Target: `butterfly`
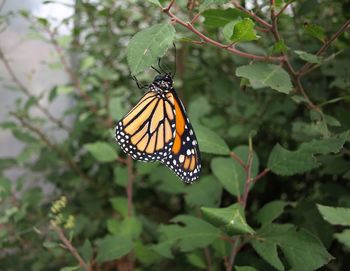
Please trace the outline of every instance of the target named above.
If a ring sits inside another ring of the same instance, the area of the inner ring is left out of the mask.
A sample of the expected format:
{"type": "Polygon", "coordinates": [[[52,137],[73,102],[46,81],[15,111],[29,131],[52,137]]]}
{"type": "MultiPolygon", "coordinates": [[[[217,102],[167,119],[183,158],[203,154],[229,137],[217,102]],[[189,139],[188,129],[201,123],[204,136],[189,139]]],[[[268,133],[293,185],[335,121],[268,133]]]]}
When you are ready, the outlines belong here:
{"type": "MultiPolygon", "coordinates": [[[[163,70],[161,72],[154,68],[159,73],[147,88],[148,90],[133,108],[117,123],[115,131],[115,137],[122,150],[136,160],[148,162],[159,161],[164,164],[169,168],[186,183],[192,183],[199,178],[201,167],[201,162],[199,148],[197,139],[191,124],[188,118],[183,104],[179,98],[173,86],[173,76],[163,70]]],[[[140,89],[138,82],[136,81],[140,89]]]]}

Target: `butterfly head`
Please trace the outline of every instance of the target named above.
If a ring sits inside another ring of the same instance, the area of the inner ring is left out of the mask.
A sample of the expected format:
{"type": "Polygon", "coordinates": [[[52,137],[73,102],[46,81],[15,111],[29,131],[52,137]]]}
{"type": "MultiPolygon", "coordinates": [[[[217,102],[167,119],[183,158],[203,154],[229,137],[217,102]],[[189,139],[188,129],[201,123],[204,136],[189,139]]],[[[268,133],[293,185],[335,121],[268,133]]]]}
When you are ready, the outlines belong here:
{"type": "Polygon", "coordinates": [[[173,86],[173,81],[171,75],[172,74],[164,73],[166,74],[161,74],[157,75],[154,79],[153,84],[154,85],[159,88],[163,90],[171,90],[173,86]]]}

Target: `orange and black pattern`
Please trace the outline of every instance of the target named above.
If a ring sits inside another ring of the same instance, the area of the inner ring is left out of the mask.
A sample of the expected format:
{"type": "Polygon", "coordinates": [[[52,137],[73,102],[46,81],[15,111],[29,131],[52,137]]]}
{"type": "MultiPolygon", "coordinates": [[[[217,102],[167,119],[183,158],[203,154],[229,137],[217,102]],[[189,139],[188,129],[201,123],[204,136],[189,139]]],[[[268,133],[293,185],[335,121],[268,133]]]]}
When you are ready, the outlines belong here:
{"type": "Polygon", "coordinates": [[[173,82],[169,74],[158,75],[149,87],[149,91],[143,96],[137,104],[123,119],[119,121],[116,127],[116,139],[124,152],[130,155],[133,159],[148,162],[159,161],[164,164],[172,170],[186,183],[191,183],[198,179],[201,167],[200,160],[200,154],[197,140],[182,103],[178,97],[175,90],[172,86],[173,82]]]}

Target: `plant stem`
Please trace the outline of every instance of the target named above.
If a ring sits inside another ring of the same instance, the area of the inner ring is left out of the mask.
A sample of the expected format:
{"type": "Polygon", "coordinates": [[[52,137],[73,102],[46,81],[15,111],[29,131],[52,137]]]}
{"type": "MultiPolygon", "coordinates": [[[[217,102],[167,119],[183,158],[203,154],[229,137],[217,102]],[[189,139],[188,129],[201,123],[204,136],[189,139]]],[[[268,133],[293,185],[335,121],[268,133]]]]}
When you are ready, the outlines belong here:
{"type": "Polygon", "coordinates": [[[240,242],[240,238],[238,237],[236,237],[232,246],[232,251],[231,249],[230,257],[228,263],[226,267],[226,271],[232,271],[232,269],[234,265],[235,259],[238,253],[240,248],[239,244],[240,242]]]}
{"type": "Polygon", "coordinates": [[[28,98],[32,98],[34,102],[34,103],[45,116],[59,127],[67,131],[68,132],[70,131],[69,127],[64,124],[63,121],[55,117],[50,113],[48,109],[41,105],[38,99],[30,93],[29,89],[22,83],[16,75],[11,66],[9,62],[5,57],[2,49],[0,47],[0,58],[4,65],[13,82],[16,84],[20,91],[22,91],[28,98]]]}
{"type": "MultiPolygon", "coordinates": [[[[323,45],[318,51],[316,54],[316,56],[321,56],[331,45],[336,39],[346,31],[347,31],[350,25],[350,19],[348,20],[347,20],[333,36],[326,42],[323,45]]],[[[308,63],[307,63],[303,66],[302,66],[298,72],[299,77],[300,76],[303,76],[311,71],[316,64],[308,63]]]]}
{"type": "Polygon", "coordinates": [[[92,269],[90,265],[84,261],[82,257],[80,255],[77,250],[67,238],[64,233],[62,229],[58,226],[53,224],[51,224],[51,228],[57,233],[65,248],[70,251],[70,252],[78,262],[80,267],[86,271],[92,271],[92,269]]]}
{"type": "Polygon", "coordinates": [[[133,170],[133,160],[129,155],[126,160],[128,175],[128,180],[126,189],[128,206],[128,215],[129,217],[133,216],[133,184],[135,176],[133,170]]]}
{"type": "MultiPolygon", "coordinates": [[[[168,7],[162,9],[162,11],[170,17],[174,23],[177,23],[183,26],[192,32],[200,38],[204,43],[211,44],[217,47],[228,51],[236,55],[246,58],[258,61],[277,62],[283,60],[283,57],[265,56],[263,56],[251,54],[241,51],[233,47],[229,47],[226,45],[216,41],[212,39],[205,35],[194,27],[190,22],[186,22],[182,20],[172,13],[170,10],[169,5],[168,7]]],[[[170,2],[173,4],[175,1],[170,2]]]]}
{"type": "Polygon", "coordinates": [[[61,149],[61,147],[52,142],[51,141],[48,136],[44,134],[41,130],[33,125],[27,121],[26,121],[24,117],[14,112],[10,112],[10,115],[14,116],[17,120],[19,120],[22,125],[27,128],[35,134],[51,149],[61,157],[71,170],[75,172],[82,178],[95,183],[95,182],[92,178],[85,174],[75,161],[61,149]]]}
{"type": "Polygon", "coordinates": [[[264,20],[258,16],[253,12],[248,10],[235,2],[233,2],[233,4],[235,7],[237,9],[241,11],[246,14],[257,22],[269,29],[273,28],[272,27],[271,24],[264,20]]]}

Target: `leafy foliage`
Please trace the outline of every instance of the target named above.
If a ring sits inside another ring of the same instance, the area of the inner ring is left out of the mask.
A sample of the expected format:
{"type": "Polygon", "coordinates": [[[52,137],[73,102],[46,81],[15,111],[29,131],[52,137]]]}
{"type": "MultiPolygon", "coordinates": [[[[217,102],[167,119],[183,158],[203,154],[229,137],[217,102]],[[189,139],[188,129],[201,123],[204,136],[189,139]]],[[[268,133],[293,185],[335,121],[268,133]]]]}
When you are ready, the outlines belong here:
{"type": "MultiPolygon", "coordinates": [[[[5,65],[0,79],[8,93],[15,93],[17,101],[9,104],[10,112],[0,127],[13,135],[23,149],[16,155],[0,158],[0,267],[5,270],[170,270],[254,271],[285,270],[346,270],[349,265],[350,232],[349,151],[349,82],[350,32],[340,31],[349,18],[347,5],[342,1],[324,0],[321,6],[314,1],[276,1],[273,7],[269,1],[236,1],[217,0],[189,1],[76,1],[72,6],[75,15],[58,22],[36,16],[25,10],[16,13],[31,25],[29,36],[51,44],[54,51],[44,64],[50,69],[67,73],[69,80],[44,91],[39,95],[32,93],[29,88],[32,83],[18,76],[5,50],[0,46],[0,62],[5,65]],[[143,94],[129,76],[136,74],[141,85],[151,83],[157,73],[150,66],[156,66],[160,56],[163,70],[175,72],[173,41],[176,45],[176,73],[174,85],[186,108],[196,134],[201,152],[202,170],[200,180],[191,186],[185,185],[166,167],[158,163],[142,163],[125,156],[113,139],[115,122],[124,116],[143,94]],[[62,99],[71,100],[63,113],[55,112],[56,104],[62,99]],[[60,27],[72,27],[71,33],[61,35],[60,27]],[[173,4],[170,10],[164,9],[169,3],[173,4]]],[[[0,15],[1,30],[15,13],[0,15]]],[[[55,1],[44,1],[47,6],[55,1]]]]}

